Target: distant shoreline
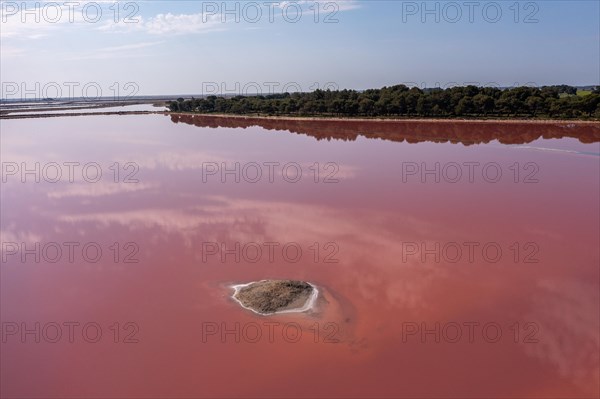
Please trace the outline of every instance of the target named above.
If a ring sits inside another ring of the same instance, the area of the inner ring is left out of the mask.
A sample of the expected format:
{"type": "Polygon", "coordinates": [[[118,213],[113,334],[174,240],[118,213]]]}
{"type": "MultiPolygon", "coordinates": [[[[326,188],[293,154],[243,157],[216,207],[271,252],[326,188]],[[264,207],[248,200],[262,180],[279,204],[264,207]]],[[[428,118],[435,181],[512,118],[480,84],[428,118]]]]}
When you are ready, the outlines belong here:
{"type": "Polygon", "coordinates": [[[0,120],[29,119],[36,119],[58,117],[68,117],[91,116],[108,116],[113,115],[117,116],[124,115],[140,115],[163,114],[168,114],[164,111],[114,111],[112,112],[85,112],[63,113],[37,113],[33,112],[26,114],[22,114],[14,115],[6,114],[0,115],[0,120]]]}
{"type": "Polygon", "coordinates": [[[466,119],[456,118],[379,118],[325,117],[277,116],[242,115],[234,114],[210,114],[187,112],[174,112],[166,111],[165,114],[174,115],[225,118],[272,120],[309,121],[322,121],[345,122],[349,121],[362,122],[375,122],[379,123],[392,122],[396,123],[401,122],[440,123],[448,122],[455,123],[505,123],[522,124],[526,123],[535,124],[563,124],[596,125],[600,126],[600,120],[539,119],[486,119],[470,118],[466,119]]]}
{"type": "Polygon", "coordinates": [[[554,119],[516,119],[455,118],[377,118],[313,116],[314,117],[296,116],[277,116],[255,115],[223,114],[161,111],[128,111],[94,112],[52,113],[37,113],[34,111],[30,111],[26,114],[11,115],[10,113],[0,114],[0,119],[29,119],[59,117],[90,116],[129,115],[148,115],[159,114],[166,115],[206,117],[227,119],[260,120],[302,121],[358,122],[381,123],[426,123],[439,124],[443,123],[476,124],[536,124],[540,125],[555,124],[567,124],[596,126],[600,126],[600,120],[554,119]]]}

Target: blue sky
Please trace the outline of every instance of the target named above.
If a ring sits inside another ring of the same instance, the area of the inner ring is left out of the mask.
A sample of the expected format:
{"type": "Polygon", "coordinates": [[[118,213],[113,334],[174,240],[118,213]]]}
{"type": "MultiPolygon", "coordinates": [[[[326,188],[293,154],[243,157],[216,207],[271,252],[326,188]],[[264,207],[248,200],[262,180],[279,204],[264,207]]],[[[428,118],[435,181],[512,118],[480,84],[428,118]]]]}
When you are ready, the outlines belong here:
{"type": "Polygon", "coordinates": [[[135,94],[141,95],[223,93],[236,91],[265,92],[299,89],[306,91],[319,87],[362,89],[402,83],[427,87],[460,84],[497,85],[600,84],[600,7],[598,1],[487,1],[427,2],[381,1],[295,1],[266,2],[140,1],[77,1],[78,5],[62,2],[27,3],[2,0],[0,69],[3,97],[18,96],[27,90],[47,93],[51,98],[59,86],[64,98],[70,93],[77,95],[87,86],[89,96],[99,89],[105,96],[135,94]],[[233,12],[225,15],[225,7],[233,12]]]}

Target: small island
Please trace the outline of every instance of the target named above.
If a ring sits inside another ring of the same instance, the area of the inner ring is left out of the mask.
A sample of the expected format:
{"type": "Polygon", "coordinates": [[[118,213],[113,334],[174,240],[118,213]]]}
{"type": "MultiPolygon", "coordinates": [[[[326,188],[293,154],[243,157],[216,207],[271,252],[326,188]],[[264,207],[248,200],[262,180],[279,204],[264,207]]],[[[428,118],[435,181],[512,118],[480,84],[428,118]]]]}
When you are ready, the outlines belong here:
{"type": "Polygon", "coordinates": [[[263,280],[256,282],[231,286],[235,291],[232,297],[243,307],[262,315],[268,315],[278,313],[304,312],[312,309],[318,296],[318,292],[317,287],[307,282],[290,280],[263,280]]]}

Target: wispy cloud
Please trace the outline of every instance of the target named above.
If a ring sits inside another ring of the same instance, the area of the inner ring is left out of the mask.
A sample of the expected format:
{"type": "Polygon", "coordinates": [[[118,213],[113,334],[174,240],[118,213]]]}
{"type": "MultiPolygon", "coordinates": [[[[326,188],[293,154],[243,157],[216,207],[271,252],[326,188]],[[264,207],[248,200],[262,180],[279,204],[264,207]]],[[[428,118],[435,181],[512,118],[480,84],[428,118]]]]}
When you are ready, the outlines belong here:
{"type": "MultiPolygon", "coordinates": [[[[218,8],[205,13],[184,14],[162,13],[148,18],[138,17],[138,23],[132,24],[116,24],[110,21],[100,28],[106,31],[138,31],[153,35],[176,35],[195,34],[219,31],[223,31],[234,24],[252,25],[251,29],[258,29],[255,19],[245,20],[243,12],[239,12],[237,16],[230,13],[225,14],[224,8],[218,8]]],[[[356,0],[330,1],[325,0],[302,0],[293,2],[285,1],[274,4],[278,8],[284,10],[292,4],[301,8],[304,12],[312,10],[317,5],[320,13],[335,18],[336,13],[361,8],[361,3],[356,0]]],[[[264,22],[269,20],[268,3],[264,3],[262,13],[264,22]]],[[[281,18],[283,13],[274,13],[275,17],[281,18]]]]}
{"type": "Polygon", "coordinates": [[[28,23],[23,21],[22,12],[19,12],[15,14],[7,13],[3,7],[0,11],[0,21],[1,26],[0,33],[0,38],[5,40],[10,38],[29,39],[39,39],[47,36],[58,28],[59,23],[54,23],[41,19],[37,22],[33,21],[28,23]]]}
{"type": "Polygon", "coordinates": [[[217,16],[205,16],[201,13],[195,14],[184,14],[176,15],[168,13],[166,14],[159,14],[143,24],[145,30],[151,34],[182,34],[199,33],[224,29],[223,25],[217,16]]]}
{"type": "Polygon", "coordinates": [[[296,1],[284,1],[279,3],[278,7],[283,9],[287,7],[292,4],[296,4],[306,9],[314,10],[317,4],[319,6],[319,10],[326,13],[348,11],[356,9],[361,8],[361,3],[357,0],[342,0],[338,1],[322,0],[300,0],[296,1]]]}
{"type": "Polygon", "coordinates": [[[110,21],[102,26],[99,30],[117,32],[136,32],[145,33],[151,35],[177,35],[194,34],[218,31],[225,29],[225,24],[222,23],[220,17],[216,15],[205,15],[201,13],[191,14],[177,14],[168,13],[161,14],[148,18],[139,17],[138,23],[132,24],[116,24],[110,21]]]}
{"type": "Polygon", "coordinates": [[[130,56],[134,56],[139,57],[145,55],[137,50],[139,50],[160,45],[166,42],[164,41],[155,41],[151,42],[142,42],[117,46],[105,47],[67,58],[70,60],[95,59],[108,59],[116,57],[123,58],[130,56]]]}
{"type": "MultiPolygon", "coordinates": [[[[89,1],[81,1],[76,4],[72,3],[39,2],[35,3],[15,2],[3,2],[0,8],[0,38],[5,39],[40,39],[61,31],[66,27],[71,28],[95,25],[87,14],[82,11],[89,1]]],[[[106,3],[102,7],[107,7],[109,3],[101,0],[93,3],[106,3]]]]}
{"type": "MultiPolygon", "coordinates": [[[[128,22],[122,20],[114,21],[114,8],[109,8],[115,1],[99,0],[94,2],[83,1],[62,4],[51,2],[39,2],[34,5],[27,5],[17,4],[10,6],[4,4],[0,9],[1,26],[0,35],[3,39],[37,39],[46,38],[51,35],[63,33],[65,29],[70,29],[74,27],[112,32],[138,32],[153,35],[181,35],[223,31],[233,23],[246,22],[254,24],[255,21],[244,21],[243,14],[241,19],[224,13],[224,9],[219,8],[211,11],[188,14],[180,14],[169,12],[157,14],[153,16],[142,16],[138,11],[133,18],[127,18],[128,22]],[[102,17],[99,21],[93,22],[97,15],[89,15],[91,11],[87,10],[88,3],[94,3],[102,9],[101,13],[102,17]],[[49,3],[54,11],[47,11],[45,7],[50,7],[49,3]]],[[[317,4],[319,12],[334,18],[337,12],[353,10],[361,7],[361,3],[356,0],[329,1],[325,0],[302,0],[298,1],[283,1],[274,5],[283,10],[293,4],[305,11],[314,10],[317,4]]],[[[262,12],[263,16],[270,15],[265,2],[262,12]]],[[[279,18],[283,15],[278,12],[274,15],[279,18]]]]}
{"type": "Polygon", "coordinates": [[[156,41],[154,42],[145,42],[125,45],[108,47],[103,48],[98,51],[105,52],[117,52],[135,50],[153,46],[165,43],[164,41],[156,41]]]}
{"type": "Polygon", "coordinates": [[[25,49],[3,45],[1,46],[0,47],[0,58],[4,59],[5,58],[23,56],[21,55],[27,54],[26,53],[25,49]]]}

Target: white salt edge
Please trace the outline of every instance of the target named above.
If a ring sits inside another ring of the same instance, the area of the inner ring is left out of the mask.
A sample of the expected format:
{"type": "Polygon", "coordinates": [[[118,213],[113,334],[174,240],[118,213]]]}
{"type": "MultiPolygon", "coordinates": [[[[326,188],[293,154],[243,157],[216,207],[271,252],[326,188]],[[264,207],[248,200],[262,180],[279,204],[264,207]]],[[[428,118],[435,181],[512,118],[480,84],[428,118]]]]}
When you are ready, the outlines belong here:
{"type": "Polygon", "coordinates": [[[318,296],[318,290],[316,286],[312,284],[307,282],[313,289],[311,296],[307,300],[305,304],[300,308],[293,309],[281,311],[270,313],[262,313],[255,310],[249,307],[244,306],[244,304],[235,297],[239,290],[250,285],[261,282],[267,281],[269,280],[261,280],[244,284],[240,284],[229,286],[234,289],[234,292],[232,298],[242,306],[242,307],[255,313],[263,316],[268,315],[290,313],[302,313],[311,310],[315,306],[318,296]]]}

